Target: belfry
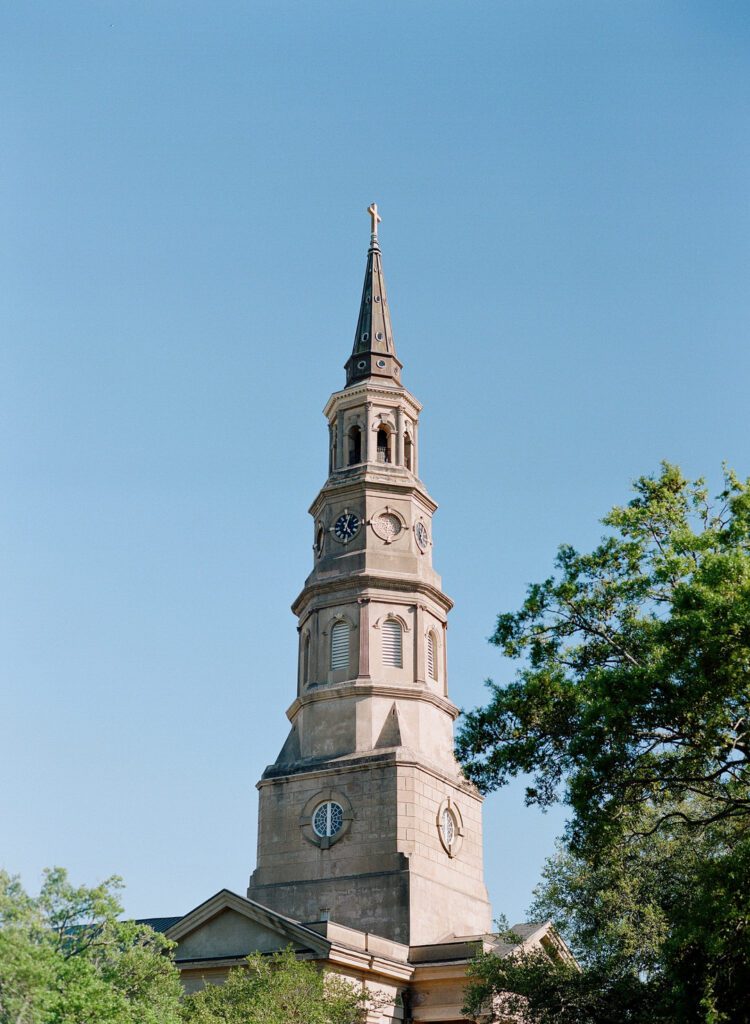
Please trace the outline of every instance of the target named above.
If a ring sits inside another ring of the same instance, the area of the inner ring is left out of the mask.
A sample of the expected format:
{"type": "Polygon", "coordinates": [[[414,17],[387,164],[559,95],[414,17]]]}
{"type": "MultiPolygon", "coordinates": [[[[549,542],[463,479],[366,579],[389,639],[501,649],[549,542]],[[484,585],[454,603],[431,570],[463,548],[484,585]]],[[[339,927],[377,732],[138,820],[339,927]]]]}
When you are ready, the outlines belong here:
{"type": "Polygon", "coordinates": [[[463,777],[453,754],[453,723],[459,712],[448,696],[447,617],[452,605],[433,566],[432,519],[437,507],[419,477],[419,403],[404,386],[394,342],[377,229],[380,218],[375,204],[369,207],[372,229],[358,320],[344,388],[331,394],[324,411],[328,425],[328,476],[311,507],[313,566],[292,609],[298,620],[298,666],[295,696],[288,711],[291,730],[279,754],[260,779],[257,864],[244,897],[224,888],[182,917],[148,920],[176,943],[176,958],[186,990],[220,982],[252,952],[270,953],[288,947],[373,994],[367,1024],[456,1024],[467,1019],[461,1013],[468,962],[481,951],[507,957],[519,948],[542,950],[555,959],[571,957],[550,923],[515,925],[516,945],[490,934],[491,912],[483,879],[481,796],[463,777]]]}
{"type": "Polygon", "coordinates": [[[288,712],[292,728],[275,764],[266,769],[260,784],[258,861],[247,896],[303,921],[327,914],[335,921],[407,943],[427,943],[490,930],[491,914],[483,881],[481,797],[461,775],[453,755],[453,722],[459,712],[448,698],[446,627],[451,604],[432,565],[432,519],[437,507],[419,477],[419,403],[404,386],[394,342],[377,231],[377,209],[370,207],[373,225],[353,350],[346,364],[346,386],[332,395],[324,410],[328,425],[328,479],[309,510],[313,518],[313,568],[292,608],[299,621],[299,666],[296,697],[288,712]]]}

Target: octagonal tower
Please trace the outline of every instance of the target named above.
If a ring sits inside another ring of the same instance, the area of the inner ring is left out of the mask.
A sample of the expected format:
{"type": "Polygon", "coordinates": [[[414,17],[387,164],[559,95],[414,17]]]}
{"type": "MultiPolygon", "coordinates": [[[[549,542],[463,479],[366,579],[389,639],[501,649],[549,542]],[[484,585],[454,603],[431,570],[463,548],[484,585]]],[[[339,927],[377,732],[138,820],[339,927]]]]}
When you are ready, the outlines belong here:
{"type": "Polygon", "coordinates": [[[453,754],[453,724],[458,712],[448,697],[447,616],[452,605],[432,564],[432,519],[437,507],[418,476],[420,404],[401,383],[402,365],[396,355],[377,233],[377,208],[371,207],[372,231],[353,350],[346,364],[346,386],[332,395],[324,410],[328,424],[329,476],[309,510],[313,518],[313,568],[292,608],[299,621],[299,661],[296,698],[287,712],[292,728],[276,762],[267,768],[258,786],[260,795],[257,868],[252,874],[247,896],[290,917],[309,922],[324,918],[415,946],[489,931],[492,916],[483,880],[481,796],[462,776],[453,754]]]}

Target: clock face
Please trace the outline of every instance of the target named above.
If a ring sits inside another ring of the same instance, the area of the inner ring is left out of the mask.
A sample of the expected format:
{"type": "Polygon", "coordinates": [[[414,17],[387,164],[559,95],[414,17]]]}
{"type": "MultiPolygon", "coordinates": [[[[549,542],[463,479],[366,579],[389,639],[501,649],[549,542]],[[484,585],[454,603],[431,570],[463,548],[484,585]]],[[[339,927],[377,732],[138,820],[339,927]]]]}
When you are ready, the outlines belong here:
{"type": "Polygon", "coordinates": [[[429,535],[426,527],[422,521],[418,521],[414,528],[416,540],[421,550],[425,551],[429,544],[429,535]]]}
{"type": "Polygon", "coordinates": [[[345,510],[336,520],[333,527],[333,531],[335,539],[342,543],[346,543],[355,537],[359,530],[361,525],[359,517],[355,513],[345,510]]]}

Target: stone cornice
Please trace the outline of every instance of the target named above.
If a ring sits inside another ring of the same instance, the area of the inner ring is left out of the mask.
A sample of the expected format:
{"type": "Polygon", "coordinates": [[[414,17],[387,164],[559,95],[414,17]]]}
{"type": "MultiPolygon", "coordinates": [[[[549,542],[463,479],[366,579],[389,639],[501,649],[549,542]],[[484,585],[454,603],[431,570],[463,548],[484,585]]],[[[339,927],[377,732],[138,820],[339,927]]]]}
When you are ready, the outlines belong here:
{"type": "Polygon", "coordinates": [[[380,955],[374,955],[365,951],[360,951],[344,945],[334,942],[331,947],[329,954],[323,958],[326,962],[356,970],[365,971],[390,980],[410,981],[415,969],[411,965],[388,959],[380,955]]]}
{"type": "Polygon", "coordinates": [[[257,789],[303,774],[310,779],[323,779],[344,774],[371,770],[375,767],[414,767],[440,782],[459,789],[480,803],[484,803],[484,798],[472,783],[461,774],[456,763],[456,774],[451,774],[444,768],[428,760],[408,748],[400,748],[387,751],[377,751],[347,755],[338,758],[321,761],[304,761],[281,765],[275,764],[267,766],[260,781],[256,785],[257,789]]]}
{"type": "Polygon", "coordinates": [[[174,961],[182,974],[195,970],[199,970],[204,974],[209,974],[213,971],[223,971],[246,964],[247,960],[247,954],[240,954],[236,955],[221,956],[206,958],[192,958],[182,959],[176,956],[174,961]]]}
{"type": "MultiPolygon", "coordinates": [[[[472,961],[468,958],[452,961],[440,962],[433,964],[416,964],[414,971],[414,982],[460,980],[466,982],[467,965],[472,961]]],[[[452,1015],[443,1019],[453,1022],[456,1017],[452,1015]]],[[[437,1021],[441,1018],[431,1015],[430,1021],[437,1021]]],[[[477,954],[482,950],[481,943],[477,943],[477,954]]]]}
{"type": "Polygon", "coordinates": [[[403,404],[411,406],[414,415],[418,416],[422,409],[422,405],[407,389],[394,385],[388,386],[365,381],[360,384],[334,392],[330,397],[323,411],[326,418],[330,420],[331,414],[338,405],[346,403],[346,407],[359,405],[370,398],[379,399],[389,404],[403,404]]]}
{"type": "Polygon", "coordinates": [[[421,595],[431,599],[447,613],[453,606],[453,601],[439,589],[424,581],[413,577],[398,577],[364,571],[361,573],[347,574],[332,579],[309,584],[302,591],[295,600],[291,607],[294,614],[300,617],[306,604],[315,597],[352,589],[361,596],[377,597],[385,591],[401,594],[421,595]],[[368,593],[371,589],[373,594],[368,593]]]}
{"type": "Polygon", "coordinates": [[[308,509],[309,514],[315,518],[329,496],[335,495],[339,498],[345,496],[348,490],[357,495],[364,489],[373,492],[382,491],[392,495],[413,496],[424,505],[429,514],[433,515],[439,506],[427,492],[420,480],[407,471],[396,468],[389,470],[378,470],[379,463],[364,463],[359,466],[333,472],[308,509]]]}
{"type": "Polygon", "coordinates": [[[380,696],[403,699],[418,700],[431,704],[447,714],[455,721],[461,711],[448,699],[437,694],[425,687],[386,684],[369,682],[350,682],[320,686],[296,698],[285,713],[291,722],[299,711],[306,706],[321,701],[339,699],[345,697],[380,696]]]}

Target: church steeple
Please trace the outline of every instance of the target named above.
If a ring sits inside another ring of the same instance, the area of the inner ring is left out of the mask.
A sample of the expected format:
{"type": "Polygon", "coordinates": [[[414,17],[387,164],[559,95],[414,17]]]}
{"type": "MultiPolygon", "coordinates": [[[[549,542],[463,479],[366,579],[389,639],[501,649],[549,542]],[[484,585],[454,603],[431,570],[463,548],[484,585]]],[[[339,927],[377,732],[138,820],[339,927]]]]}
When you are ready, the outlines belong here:
{"type": "Polygon", "coordinates": [[[378,239],[377,226],[381,219],[377,211],[377,205],[373,203],[368,209],[372,223],[371,235],[359,314],[352,353],[346,364],[346,388],[369,378],[387,379],[401,387],[400,373],[402,366],[396,355],[382,263],[382,256],[378,239]]]}
{"type": "Polygon", "coordinates": [[[420,402],[399,382],[401,365],[395,354],[377,234],[378,213],[374,203],[369,210],[373,225],[354,351],[347,364],[347,386],[331,395],[323,411],[328,425],[328,477],[312,505],[313,566],[292,609],[298,620],[297,694],[287,713],[292,727],[276,762],[268,766],[260,783],[258,862],[247,892],[251,899],[301,921],[323,918],[402,943],[422,945],[445,940],[446,935],[481,935],[490,928],[491,913],[482,879],[481,797],[463,777],[454,757],[452,727],[459,710],[448,698],[447,617],[452,605],[432,564],[432,519],[437,507],[418,475],[420,402]]]}

